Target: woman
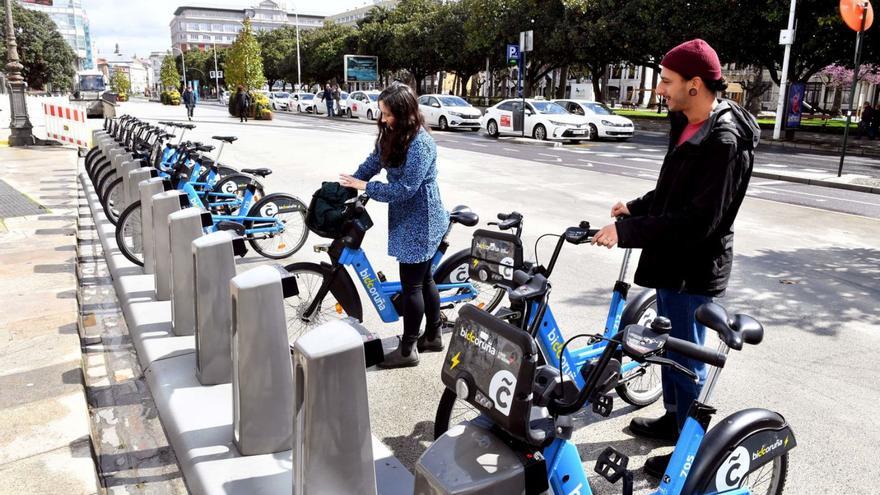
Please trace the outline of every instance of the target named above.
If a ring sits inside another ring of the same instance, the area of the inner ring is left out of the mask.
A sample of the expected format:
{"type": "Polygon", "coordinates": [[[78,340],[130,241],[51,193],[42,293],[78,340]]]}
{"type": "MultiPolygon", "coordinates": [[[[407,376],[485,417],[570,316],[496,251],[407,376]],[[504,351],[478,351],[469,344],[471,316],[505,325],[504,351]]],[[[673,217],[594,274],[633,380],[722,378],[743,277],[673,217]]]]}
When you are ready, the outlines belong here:
{"type": "Polygon", "coordinates": [[[244,91],[243,86],[239,85],[233,101],[240,118],[240,122],[247,122],[250,103],[250,99],[248,93],[244,91]]]}
{"type": "Polygon", "coordinates": [[[340,185],[366,191],[372,199],[388,203],[389,230],[388,253],[399,261],[402,287],[404,332],[397,349],[387,355],[381,367],[394,368],[418,365],[420,352],[441,352],[443,348],[440,332],[440,297],[431,273],[431,261],[448,227],[448,215],[442,204],[437,183],[436,148],[435,142],[425,128],[416,97],[407,85],[395,84],[383,91],[377,100],[381,115],[377,122],[379,131],[374,150],[353,175],[340,175],[340,185]],[[385,168],[388,183],[369,180],[385,168]],[[420,339],[419,330],[423,316],[427,317],[425,334],[420,339]]]}

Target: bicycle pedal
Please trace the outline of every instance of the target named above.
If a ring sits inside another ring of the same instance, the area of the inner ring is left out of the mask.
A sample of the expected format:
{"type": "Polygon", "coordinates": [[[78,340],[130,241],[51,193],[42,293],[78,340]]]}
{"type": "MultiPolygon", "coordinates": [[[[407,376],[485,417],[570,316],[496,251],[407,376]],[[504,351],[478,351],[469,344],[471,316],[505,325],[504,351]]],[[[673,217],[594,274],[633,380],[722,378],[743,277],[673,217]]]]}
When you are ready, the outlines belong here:
{"type": "Polygon", "coordinates": [[[601,453],[596,462],[594,471],[611,483],[615,483],[623,477],[627,473],[627,469],[629,458],[612,447],[609,446],[601,453]]]}
{"type": "Polygon", "coordinates": [[[611,413],[613,409],[613,399],[611,396],[602,394],[604,395],[598,395],[592,403],[592,411],[604,417],[608,417],[611,413]]]}

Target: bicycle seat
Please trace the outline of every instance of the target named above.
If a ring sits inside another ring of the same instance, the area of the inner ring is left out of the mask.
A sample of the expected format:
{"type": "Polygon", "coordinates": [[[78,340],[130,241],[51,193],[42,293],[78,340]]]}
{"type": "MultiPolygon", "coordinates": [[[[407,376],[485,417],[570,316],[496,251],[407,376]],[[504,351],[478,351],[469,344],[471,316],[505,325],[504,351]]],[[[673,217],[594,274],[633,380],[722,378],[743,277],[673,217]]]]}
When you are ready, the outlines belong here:
{"type": "Polygon", "coordinates": [[[206,152],[210,152],[214,150],[216,146],[210,145],[200,145],[195,147],[196,152],[197,151],[206,152]]]}
{"type": "Polygon", "coordinates": [[[517,288],[509,292],[509,299],[513,302],[523,302],[534,299],[543,295],[547,292],[550,286],[548,279],[540,274],[530,275],[522,270],[515,270],[513,280],[519,284],[517,288]]]}
{"type": "Polygon", "coordinates": [[[464,205],[455,206],[450,213],[450,223],[459,223],[465,226],[470,227],[475,226],[479,220],[479,215],[469,209],[471,208],[464,205]]]}
{"type": "Polygon", "coordinates": [[[234,136],[212,136],[212,140],[213,139],[225,142],[230,144],[237,140],[238,138],[234,136]]]}
{"type": "Polygon", "coordinates": [[[246,168],[242,168],[241,172],[261,177],[265,177],[271,174],[273,170],[266,168],[258,168],[254,169],[246,168]]]}
{"type": "Polygon", "coordinates": [[[191,130],[195,128],[196,126],[193,124],[178,124],[177,126],[184,129],[191,130]]]}
{"type": "Polygon", "coordinates": [[[695,318],[702,324],[718,333],[721,340],[732,349],[741,351],[743,342],[753,345],[759,344],[763,338],[763,328],[762,324],[750,316],[743,314],[737,314],[731,319],[723,307],[715,303],[706,303],[696,309],[695,318]]]}

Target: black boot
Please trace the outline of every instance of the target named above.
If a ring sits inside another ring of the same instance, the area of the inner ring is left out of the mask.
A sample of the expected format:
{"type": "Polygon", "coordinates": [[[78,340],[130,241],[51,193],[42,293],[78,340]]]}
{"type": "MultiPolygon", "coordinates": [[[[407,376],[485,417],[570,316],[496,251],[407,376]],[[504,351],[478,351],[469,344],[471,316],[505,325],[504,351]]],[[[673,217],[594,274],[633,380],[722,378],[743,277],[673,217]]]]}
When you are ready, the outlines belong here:
{"type": "Polygon", "coordinates": [[[402,340],[400,344],[394,351],[385,354],[383,362],[378,364],[379,368],[388,369],[418,366],[419,361],[419,356],[418,351],[412,343],[404,343],[402,340]]]}
{"type": "Polygon", "coordinates": [[[677,422],[677,417],[675,413],[667,412],[662,416],[656,419],[636,418],[632,420],[629,427],[632,433],[637,436],[656,439],[673,443],[677,441],[679,433],[677,422]]]}
{"type": "Polygon", "coordinates": [[[429,339],[426,334],[419,337],[417,344],[417,348],[418,352],[442,352],[444,349],[444,345],[440,333],[438,332],[435,338],[429,339]]]}
{"type": "Polygon", "coordinates": [[[646,460],[644,467],[644,472],[648,475],[658,479],[662,477],[671,458],[672,454],[669,454],[651,457],[646,460]]]}

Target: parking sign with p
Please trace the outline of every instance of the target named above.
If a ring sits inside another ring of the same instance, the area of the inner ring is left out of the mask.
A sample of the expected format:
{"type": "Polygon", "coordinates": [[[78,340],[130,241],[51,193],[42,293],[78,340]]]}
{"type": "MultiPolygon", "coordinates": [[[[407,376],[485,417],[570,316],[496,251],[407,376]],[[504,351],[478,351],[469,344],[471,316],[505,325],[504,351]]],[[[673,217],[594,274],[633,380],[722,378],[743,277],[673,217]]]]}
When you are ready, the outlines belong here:
{"type": "Polygon", "coordinates": [[[520,50],[519,46],[515,44],[507,44],[507,62],[509,66],[513,66],[519,64],[520,53],[519,55],[520,50]]]}

